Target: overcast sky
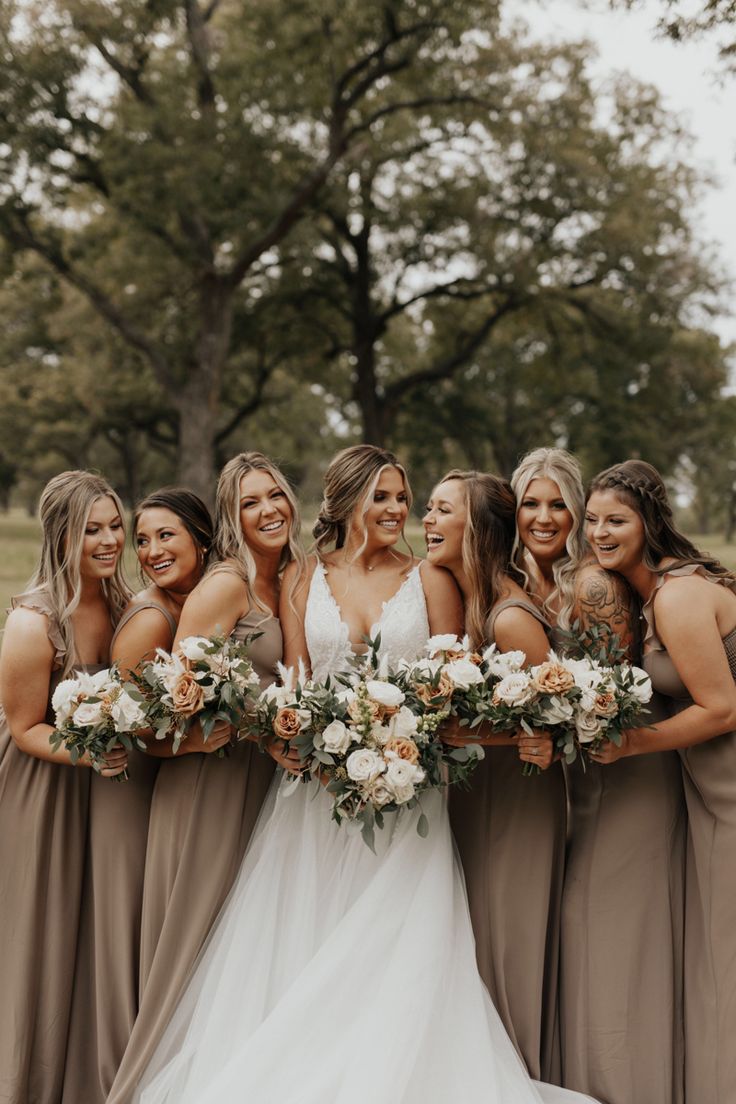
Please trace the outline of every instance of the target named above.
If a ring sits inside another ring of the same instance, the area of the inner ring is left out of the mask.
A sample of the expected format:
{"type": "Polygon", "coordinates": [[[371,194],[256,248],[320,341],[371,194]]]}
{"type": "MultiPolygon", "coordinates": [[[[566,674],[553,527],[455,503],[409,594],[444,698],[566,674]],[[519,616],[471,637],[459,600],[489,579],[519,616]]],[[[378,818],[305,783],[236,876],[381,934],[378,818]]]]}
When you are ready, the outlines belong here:
{"type": "MultiPolygon", "coordinates": [[[[649,0],[635,12],[611,11],[606,0],[526,0],[511,0],[505,11],[524,18],[538,38],[588,38],[595,44],[600,56],[596,69],[602,78],[614,70],[627,70],[659,87],[666,105],[696,138],[690,159],[717,180],[693,216],[701,236],[717,245],[723,264],[735,282],[731,302],[736,301],[736,75],[726,76],[718,62],[716,44],[712,39],[678,44],[657,37],[656,19],[665,7],[661,0],[649,0]]],[[[736,342],[736,309],[718,320],[718,330],[724,341],[736,342]]]]}

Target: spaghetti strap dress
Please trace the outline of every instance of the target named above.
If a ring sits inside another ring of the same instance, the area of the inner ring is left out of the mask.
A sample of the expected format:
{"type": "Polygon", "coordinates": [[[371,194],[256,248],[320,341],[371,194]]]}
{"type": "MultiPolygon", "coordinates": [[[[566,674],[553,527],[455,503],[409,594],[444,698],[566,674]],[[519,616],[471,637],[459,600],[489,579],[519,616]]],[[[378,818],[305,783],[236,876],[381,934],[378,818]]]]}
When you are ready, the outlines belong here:
{"type": "MultiPolygon", "coordinates": [[[[161,760],[153,796],[149,826],[141,930],[140,1005],[137,1019],[108,1099],[109,1104],[127,1104],[157,1044],[205,940],[238,871],[275,771],[275,761],[249,741],[242,741],[230,748],[228,758],[196,753],[161,760]]],[[[264,686],[275,680],[277,663],[282,659],[283,647],[280,623],[275,616],[253,607],[235,626],[231,635],[242,641],[254,633],[262,634],[249,647],[249,657],[264,686]]]]}
{"type": "MultiPolygon", "coordinates": [[[[676,752],[624,758],[608,766],[579,758],[565,768],[569,799],[569,827],[561,926],[560,1014],[564,1084],[614,1104],[682,1104],[684,1090],[682,1009],[686,808],[676,752]]],[[[666,703],[656,692],[648,706],[650,724],[667,716],[666,703]]]]}
{"type": "MultiPolygon", "coordinates": [[[[128,759],[128,782],[118,782],[93,774],[90,781],[90,800],[82,910],[63,1097],[63,1104],[104,1104],[131,1034],[138,1009],[141,914],[150,807],[160,760],[134,748],[128,759]]],[[[120,632],[142,609],[159,610],[174,639],[177,621],[160,603],[148,599],[131,604],[117,624],[110,648],[120,632]]]]}
{"type": "MultiPolygon", "coordinates": [[[[736,732],[728,732],[679,752],[688,813],[685,932],[685,1090],[687,1104],[729,1104],[736,1099],[736,884],[736,732]]],[[[666,697],[674,714],[690,706],[693,701],[657,633],[654,612],[654,594],[669,578],[698,574],[718,586],[725,582],[698,564],[686,564],[664,572],[658,579],[655,590],[644,608],[647,629],[644,664],[657,690],[666,697]]],[[[723,646],[732,675],[736,681],[736,628],[723,638],[723,646]]]]}
{"type": "MultiPolygon", "coordinates": [[[[90,780],[93,771],[40,760],[20,750],[12,738],[4,710],[0,707],[0,1096],[1,1104],[58,1104],[61,1097],[71,1006],[82,891],[90,780]]],[[[66,654],[63,638],[48,595],[41,589],[12,598],[12,608],[28,608],[44,615],[54,654],[46,722],[53,724],[50,699],[60,680],[66,654]]],[[[94,674],[102,665],[87,665],[84,669],[94,674]]]]}
{"type": "MultiPolygon", "coordinates": [[[[473,776],[470,790],[451,787],[449,799],[450,819],[465,876],[479,969],[507,1032],[534,1078],[559,1083],[558,984],[559,926],[566,834],[566,798],[564,776],[559,762],[537,775],[525,776],[515,747],[489,747],[473,776]]],[[[514,607],[525,609],[548,630],[548,623],[533,603],[514,598],[497,603],[489,618],[487,640],[493,644],[495,621],[503,610],[514,607]]]]}

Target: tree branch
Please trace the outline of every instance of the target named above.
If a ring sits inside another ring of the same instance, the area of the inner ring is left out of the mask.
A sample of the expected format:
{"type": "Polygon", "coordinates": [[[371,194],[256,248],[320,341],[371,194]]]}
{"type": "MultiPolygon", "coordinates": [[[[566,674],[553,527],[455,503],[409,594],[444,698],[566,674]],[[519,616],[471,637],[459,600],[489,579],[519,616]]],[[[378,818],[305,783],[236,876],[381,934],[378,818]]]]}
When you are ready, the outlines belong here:
{"type": "Polygon", "coordinates": [[[97,312],[117,331],[126,343],[144,356],[162,385],[166,387],[173,387],[173,381],[168,363],[156,347],[119,309],[106,294],[66,259],[60,247],[53,242],[39,238],[28,223],[27,212],[16,209],[9,213],[7,206],[0,210],[4,233],[12,245],[18,248],[31,250],[42,258],[61,276],[84,295],[97,312]]]}

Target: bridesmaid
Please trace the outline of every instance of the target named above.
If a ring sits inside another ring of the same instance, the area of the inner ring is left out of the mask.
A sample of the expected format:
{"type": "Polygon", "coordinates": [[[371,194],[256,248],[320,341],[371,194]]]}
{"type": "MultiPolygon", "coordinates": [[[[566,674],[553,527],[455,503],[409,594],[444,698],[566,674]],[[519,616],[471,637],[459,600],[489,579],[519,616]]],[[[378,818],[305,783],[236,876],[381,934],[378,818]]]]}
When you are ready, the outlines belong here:
{"type": "Polygon", "coordinates": [[[652,727],[628,731],[620,748],[610,744],[596,759],[617,768],[664,757],[650,752],[680,753],[689,823],[686,867],[685,966],[685,1095],[688,1102],[722,1104],[736,1099],[736,896],[733,885],[736,839],[736,577],[713,558],[699,551],[675,526],[664,483],[656,469],[643,461],[631,460],[608,469],[593,480],[587,513],[588,535],[600,564],[623,575],[644,602],[644,664],[655,686],[669,701],[671,716],[652,727]]]}
{"type": "MultiPolygon", "coordinates": [[[[123,509],[115,493],[100,476],[82,471],[67,471],[50,480],[40,500],[42,544],[39,564],[26,592],[12,599],[0,660],[0,924],[2,939],[0,966],[0,1099],[6,1104],[58,1104],[62,1089],[78,934],[91,773],[84,758],[74,768],[65,748],[53,752],[48,739],[53,729],[50,699],[57,684],[78,668],[93,672],[105,668],[113,629],[130,595],[122,573],[121,554],[124,540],[123,509]]],[[[124,770],[128,757],[120,747],[109,753],[100,777],[107,780],[124,770]]]]}
{"type": "MultiPolygon", "coordinates": [[[[270,783],[276,763],[247,740],[234,745],[225,761],[206,753],[216,746],[210,741],[196,753],[182,756],[181,752],[161,762],[151,807],[142,920],[141,987],[139,1015],[108,1099],[109,1104],[127,1104],[173,1012],[183,986],[236,875],[270,783]]],[[[282,472],[259,452],[241,453],[224,466],[217,487],[214,564],[184,603],[174,643],[190,635],[231,634],[242,640],[255,632],[260,634],[249,651],[264,686],[276,678],[276,663],[282,659],[282,637],[277,615],[281,573],[290,560],[304,561],[298,541],[299,515],[297,502],[282,472]]],[[[287,764],[274,747],[272,755],[287,764]]]]}
{"type": "MultiPolygon", "coordinates": [[[[675,755],[654,755],[607,770],[579,760],[566,769],[569,800],[569,831],[561,919],[560,1011],[563,1084],[614,1104],[666,1104],[682,1101],[681,988],[684,803],[675,755]]],[[[584,495],[578,462],[562,449],[536,449],[521,461],[511,480],[517,497],[518,559],[529,580],[528,589],[559,627],[606,625],[638,660],[635,598],[623,580],[598,566],[583,542],[584,495]]],[[[655,701],[650,708],[662,715],[662,704],[655,701]]]]}
{"type": "MultiPolygon", "coordinates": [[[[134,749],[128,756],[129,781],[123,786],[111,787],[95,776],[91,780],[87,857],[78,958],[63,1099],[67,1104],[104,1104],[129,1039],[138,1008],[142,898],[150,806],[159,760],[134,749]]],[[[210,512],[197,496],[186,490],[166,489],[149,496],[138,507],[133,518],[133,540],[142,569],[151,584],[128,604],[113,635],[111,657],[124,673],[154,656],[156,648],[171,649],[183,601],[201,577],[213,537],[210,512]]],[[[196,736],[182,745],[181,753],[208,750],[196,736]]],[[[152,741],[152,755],[171,754],[171,750],[152,741]]]]}
{"type": "MultiPolygon", "coordinates": [[[[487,742],[496,745],[475,771],[470,791],[451,790],[449,800],[451,821],[465,874],[477,949],[478,966],[505,1027],[533,1078],[548,1081],[556,1071],[554,1048],[557,995],[557,948],[565,837],[565,787],[559,762],[535,777],[524,777],[519,759],[547,768],[552,760],[552,741],[541,733],[534,737],[490,737],[487,742]]],[[[465,599],[465,628],[475,648],[495,642],[500,651],[523,650],[530,665],[544,662],[548,653],[547,620],[522,590],[519,571],[509,565],[515,529],[515,500],[509,484],[496,476],[471,472],[450,471],[434,489],[424,521],[429,561],[452,571],[465,599]]]]}

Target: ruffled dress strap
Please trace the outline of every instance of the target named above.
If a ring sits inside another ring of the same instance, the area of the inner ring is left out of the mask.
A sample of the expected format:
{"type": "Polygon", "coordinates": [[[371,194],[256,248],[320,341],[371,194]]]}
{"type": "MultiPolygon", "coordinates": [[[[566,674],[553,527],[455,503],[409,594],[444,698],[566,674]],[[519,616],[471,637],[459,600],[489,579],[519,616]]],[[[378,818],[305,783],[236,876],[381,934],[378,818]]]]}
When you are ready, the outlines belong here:
{"type": "MultiPolygon", "coordinates": [[[[677,565],[664,569],[658,573],[653,590],[642,608],[642,615],[645,633],[643,643],[644,654],[654,651],[666,651],[665,647],[657,635],[654,610],[654,599],[668,577],[689,577],[697,573],[708,581],[718,585],[729,585],[729,581],[711,572],[702,564],[693,562],[677,565]]],[[[735,589],[732,584],[729,589],[735,589]]]]}
{"type": "Polygon", "coordinates": [[[63,637],[57,615],[54,609],[50,598],[45,589],[37,589],[11,597],[11,605],[10,610],[21,608],[31,609],[44,615],[47,620],[47,635],[55,651],[53,663],[53,669],[59,669],[63,667],[66,658],[67,650],[63,637]]]}
{"type": "Polygon", "coordinates": [[[110,647],[112,648],[120,632],[124,627],[135,615],[144,610],[149,609],[154,609],[161,613],[165,619],[172,635],[172,641],[176,634],[177,626],[175,618],[162,604],[152,599],[145,599],[147,600],[132,603],[123,613],[115,628],[110,647]]]}

